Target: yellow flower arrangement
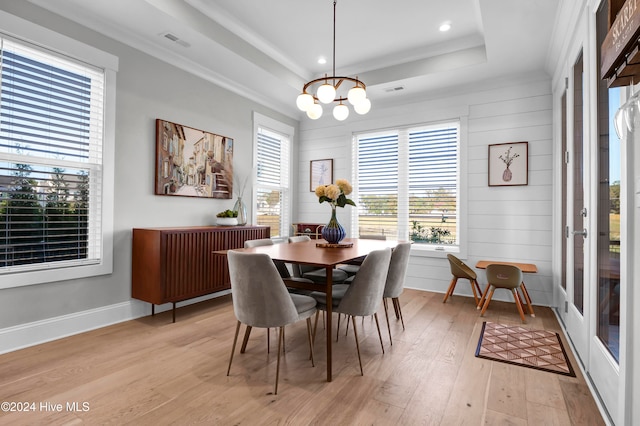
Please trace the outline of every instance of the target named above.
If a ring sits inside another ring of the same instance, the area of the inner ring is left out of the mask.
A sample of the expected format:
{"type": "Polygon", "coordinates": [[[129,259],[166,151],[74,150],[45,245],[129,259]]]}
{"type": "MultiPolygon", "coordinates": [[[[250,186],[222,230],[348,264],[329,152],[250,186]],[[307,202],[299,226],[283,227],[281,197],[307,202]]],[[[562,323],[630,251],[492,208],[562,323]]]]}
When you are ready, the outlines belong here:
{"type": "Polygon", "coordinates": [[[339,207],[343,207],[348,204],[353,206],[357,205],[350,199],[346,196],[352,193],[352,185],[345,179],[337,179],[335,184],[323,185],[318,186],[315,190],[315,194],[319,197],[319,203],[325,202],[325,201],[331,204],[332,208],[339,207]]]}

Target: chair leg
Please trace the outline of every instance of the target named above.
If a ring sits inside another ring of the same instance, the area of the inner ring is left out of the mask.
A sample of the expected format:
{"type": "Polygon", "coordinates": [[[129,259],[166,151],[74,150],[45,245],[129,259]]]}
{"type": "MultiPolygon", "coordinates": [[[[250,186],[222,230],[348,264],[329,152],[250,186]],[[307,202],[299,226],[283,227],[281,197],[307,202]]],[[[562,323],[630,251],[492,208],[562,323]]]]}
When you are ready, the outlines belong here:
{"type": "Polygon", "coordinates": [[[531,300],[525,285],[523,281],[520,286],[527,304],[529,312],[531,316],[531,317],[535,317],[534,311],[532,305],[531,300]]]}
{"type": "Polygon", "coordinates": [[[283,341],[284,339],[284,326],[280,326],[280,332],[278,335],[278,346],[277,363],[277,367],[275,383],[275,388],[274,395],[277,395],[280,364],[280,359],[283,341]]]}
{"type": "Polygon", "coordinates": [[[316,312],[314,325],[312,335],[312,343],[314,346],[315,342],[315,339],[318,322],[318,319],[320,312],[318,309],[316,312]]]}
{"type": "Polygon", "coordinates": [[[482,309],[484,303],[488,293],[490,286],[490,284],[487,284],[484,291],[483,290],[482,295],[478,304],[477,303],[477,308],[478,310],[482,309]]]}
{"type": "Polygon", "coordinates": [[[480,286],[477,280],[473,280],[474,283],[477,290],[478,295],[481,295],[482,293],[481,287],[480,286]]]}
{"type": "Polygon", "coordinates": [[[396,317],[396,320],[400,319],[401,313],[399,312],[397,304],[392,300],[392,304],[394,309],[394,313],[396,317]]]}
{"type": "Polygon", "coordinates": [[[354,335],[358,357],[361,373],[362,377],[364,375],[363,370],[359,346],[357,331],[356,325],[356,321],[354,316],[351,316],[352,321],[354,329],[354,335]]]}
{"type": "MultiPolygon", "coordinates": [[[[492,297],[495,290],[495,287],[492,285],[490,285],[489,289],[488,287],[489,292],[482,308],[480,315],[483,317],[488,307],[492,297]]],[[[484,294],[483,297],[484,299],[484,294]]]]}
{"type": "Polygon", "coordinates": [[[459,278],[454,276],[451,281],[450,284],[450,285],[444,297],[443,302],[444,303],[447,301],[448,297],[452,295],[456,285],[458,279],[459,278]]]}
{"type": "Polygon", "coordinates": [[[383,302],[386,320],[388,330],[390,341],[390,345],[393,345],[392,340],[390,325],[388,311],[388,303],[386,298],[383,298],[383,302]]]}
{"type": "Polygon", "coordinates": [[[479,302],[478,295],[476,288],[478,286],[476,280],[470,279],[472,280],[469,280],[476,306],[477,306],[479,302]],[[475,286],[474,284],[475,282],[475,286]]]}
{"type": "Polygon", "coordinates": [[[346,318],[347,318],[346,322],[345,333],[345,338],[348,334],[349,324],[350,324],[349,320],[349,316],[345,314],[346,318]]]}
{"type": "Polygon", "coordinates": [[[377,329],[379,336],[379,338],[381,345],[383,355],[385,353],[380,329],[378,317],[377,312],[373,314],[375,319],[377,329]]]}
{"type": "MultiPolygon", "coordinates": [[[[245,334],[243,340],[241,348],[240,353],[245,353],[247,344],[249,339],[252,328],[251,326],[246,326],[245,334]]],[[[268,350],[269,352],[269,347],[268,350]]]]}
{"type": "Polygon", "coordinates": [[[285,341],[286,343],[284,328],[283,326],[282,330],[282,334],[283,334],[282,338],[283,346],[283,352],[286,352],[286,345],[285,341]]]}
{"type": "Polygon", "coordinates": [[[392,300],[397,311],[403,327],[403,332],[405,329],[405,327],[402,314],[401,307],[399,300],[399,298],[393,298],[392,300]]]}
{"type": "MultiPolygon", "coordinates": [[[[338,342],[339,338],[339,333],[340,323],[341,315],[343,315],[339,313],[338,316],[337,326],[336,335],[336,342],[338,342]]],[[[347,319],[347,323],[348,325],[348,321],[347,319]]]]}
{"type": "Polygon", "coordinates": [[[525,323],[525,318],[524,313],[520,299],[518,292],[516,288],[511,289],[511,290],[513,294],[518,311],[522,322],[525,323]]]}
{"type": "Polygon", "coordinates": [[[241,324],[240,321],[237,321],[236,331],[234,337],[231,354],[230,353],[230,358],[228,367],[227,376],[229,376],[233,357],[235,350],[235,349],[237,342],[238,337],[241,324]]]}
{"type": "Polygon", "coordinates": [[[310,317],[306,319],[307,324],[307,328],[309,344],[310,354],[310,358],[312,363],[312,367],[315,367],[314,359],[313,354],[312,333],[312,330],[311,319],[310,317]]]}

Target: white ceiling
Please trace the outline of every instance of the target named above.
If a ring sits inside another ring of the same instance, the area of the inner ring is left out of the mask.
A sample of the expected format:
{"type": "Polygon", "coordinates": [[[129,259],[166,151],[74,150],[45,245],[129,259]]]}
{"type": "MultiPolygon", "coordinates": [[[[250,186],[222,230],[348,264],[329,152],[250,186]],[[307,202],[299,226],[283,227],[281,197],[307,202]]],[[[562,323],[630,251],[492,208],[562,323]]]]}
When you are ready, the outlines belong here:
{"type": "MultiPolygon", "coordinates": [[[[235,92],[296,118],[304,116],[295,106],[295,100],[305,82],[332,72],[333,2],[328,0],[31,0],[31,2],[214,82],[235,92]],[[316,63],[320,55],[328,58],[325,66],[316,63]],[[165,38],[166,33],[179,37],[178,43],[165,38]]],[[[559,0],[350,0],[338,0],[336,11],[336,74],[360,78],[365,84],[374,109],[376,104],[399,102],[453,90],[490,79],[536,72],[550,73],[549,52],[559,0]],[[437,28],[445,21],[451,22],[451,30],[443,34],[437,28]]]]}

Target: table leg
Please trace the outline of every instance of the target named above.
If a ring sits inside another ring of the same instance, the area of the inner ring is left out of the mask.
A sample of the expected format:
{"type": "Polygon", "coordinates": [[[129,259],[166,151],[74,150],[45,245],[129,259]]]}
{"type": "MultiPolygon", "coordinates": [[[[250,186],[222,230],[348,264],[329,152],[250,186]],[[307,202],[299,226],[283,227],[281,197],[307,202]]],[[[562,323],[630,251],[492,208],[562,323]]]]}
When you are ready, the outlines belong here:
{"type": "Polygon", "coordinates": [[[327,381],[332,382],[332,273],[333,267],[326,267],[326,312],[327,316],[326,323],[326,340],[327,362],[327,381]]]}

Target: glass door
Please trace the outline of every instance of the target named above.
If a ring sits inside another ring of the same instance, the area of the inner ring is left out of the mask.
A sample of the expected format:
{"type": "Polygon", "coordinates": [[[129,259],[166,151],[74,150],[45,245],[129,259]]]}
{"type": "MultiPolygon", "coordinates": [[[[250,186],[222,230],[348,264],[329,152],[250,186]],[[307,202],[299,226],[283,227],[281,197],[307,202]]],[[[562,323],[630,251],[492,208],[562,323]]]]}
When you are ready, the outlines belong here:
{"type": "Polygon", "coordinates": [[[623,410],[625,398],[624,386],[625,299],[625,279],[620,263],[625,254],[625,222],[625,139],[640,139],[640,118],[634,102],[630,110],[636,114],[615,114],[633,90],[629,87],[608,89],[607,81],[600,79],[600,47],[608,31],[608,2],[604,0],[594,15],[587,12],[581,31],[577,31],[576,44],[586,41],[587,18],[595,25],[596,47],[592,50],[575,47],[574,61],[567,64],[569,84],[566,93],[566,111],[561,111],[562,116],[566,116],[566,144],[565,161],[566,173],[562,173],[563,214],[566,219],[564,230],[566,254],[565,269],[566,303],[561,316],[565,322],[566,330],[581,363],[594,385],[603,404],[614,423],[625,424],[623,410]],[[620,139],[613,128],[620,128],[620,139]],[[626,120],[614,120],[623,116],[626,120]]]}
{"type": "Polygon", "coordinates": [[[585,153],[587,141],[585,137],[585,117],[588,113],[585,100],[589,97],[585,90],[585,69],[584,50],[580,47],[576,53],[569,74],[569,90],[570,98],[568,108],[568,133],[567,150],[565,154],[566,166],[566,209],[564,213],[566,220],[565,234],[567,251],[566,268],[566,292],[567,304],[565,316],[567,331],[572,342],[583,362],[588,351],[588,321],[584,320],[588,312],[588,294],[585,290],[585,282],[588,260],[588,246],[586,245],[589,235],[587,228],[588,220],[588,186],[585,153]]]}
{"type": "MultiPolygon", "coordinates": [[[[596,215],[590,220],[593,228],[594,246],[595,276],[593,280],[594,312],[593,328],[588,357],[588,371],[611,418],[618,424],[625,424],[623,411],[620,407],[624,407],[624,363],[621,368],[621,344],[624,338],[625,310],[624,304],[626,292],[624,286],[625,282],[621,272],[621,256],[625,255],[624,229],[626,221],[623,206],[625,200],[621,197],[625,189],[624,166],[625,151],[624,140],[632,141],[638,132],[638,114],[627,115],[628,120],[614,132],[616,115],[620,119],[620,107],[627,98],[627,94],[633,91],[632,87],[607,88],[607,82],[598,78],[597,103],[597,137],[596,142],[597,172],[593,178],[595,201],[594,211],[596,215]]],[[[608,12],[607,1],[602,1],[600,7],[596,13],[596,33],[597,57],[600,58],[600,48],[608,30],[608,12]]],[[[635,102],[625,104],[634,106],[630,111],[636,111],[635,102]]]]}

